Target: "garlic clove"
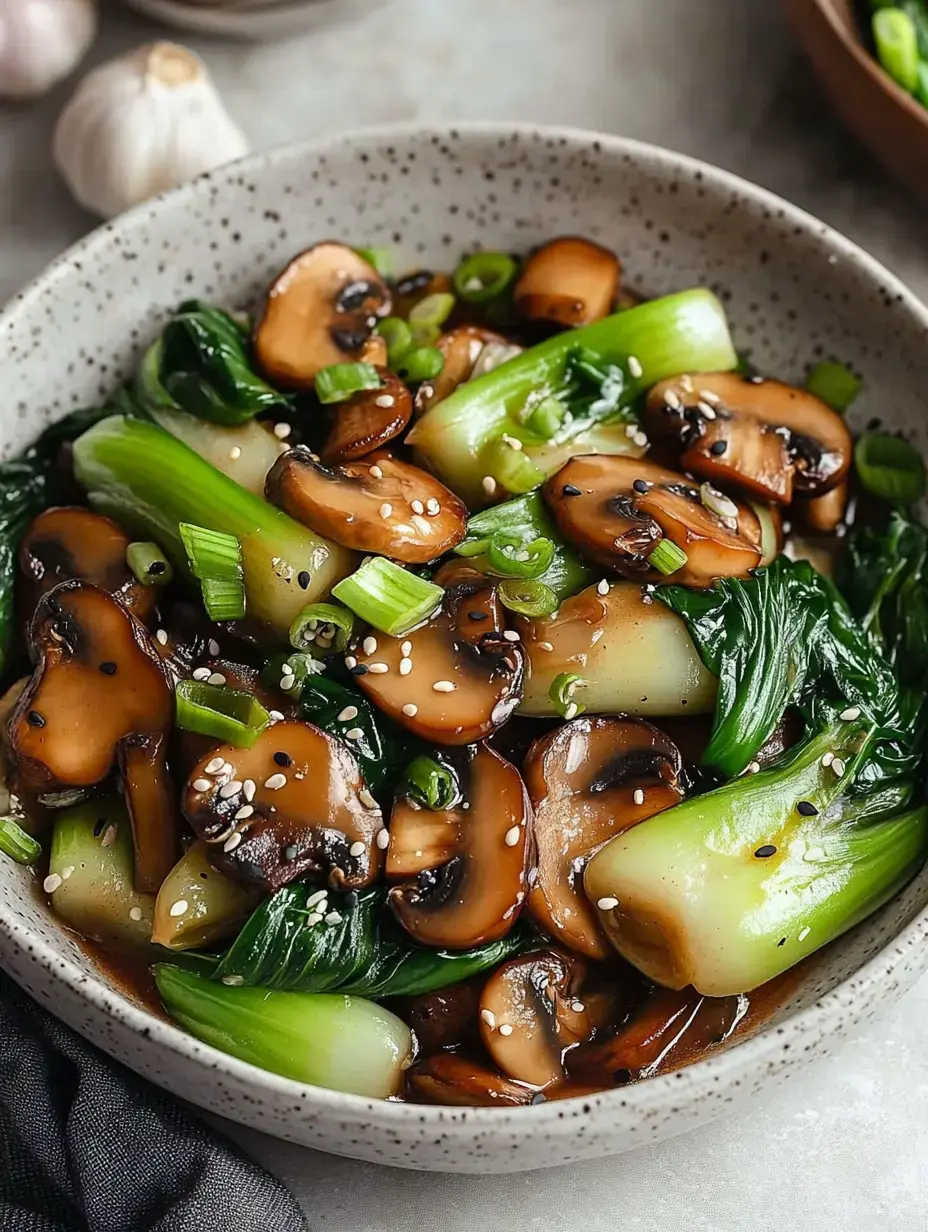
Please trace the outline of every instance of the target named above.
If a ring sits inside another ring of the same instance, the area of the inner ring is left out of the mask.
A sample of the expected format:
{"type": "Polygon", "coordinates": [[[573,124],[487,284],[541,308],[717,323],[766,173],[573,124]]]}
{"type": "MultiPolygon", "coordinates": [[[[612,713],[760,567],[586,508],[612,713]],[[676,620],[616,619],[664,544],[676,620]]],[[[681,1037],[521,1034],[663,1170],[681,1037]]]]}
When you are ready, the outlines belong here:
{"type": "Polygon", "coordinates": [[[77,202],[93,212],[108,218],[161,192],[244,155],[249,150],[247,140],[227,112],[203,62],[189,48],[163,41],[141,47],[93,69],[82,81],[62,113],[55,130],[52,150],[56,164],[77,202]]]}
{"type": "Polygon", "coordinates": [[[0,97],[23,99],[39,96],[72,71],[88,49],[97,31],[97,10],[94,0],[0,0],[0,97]]]}

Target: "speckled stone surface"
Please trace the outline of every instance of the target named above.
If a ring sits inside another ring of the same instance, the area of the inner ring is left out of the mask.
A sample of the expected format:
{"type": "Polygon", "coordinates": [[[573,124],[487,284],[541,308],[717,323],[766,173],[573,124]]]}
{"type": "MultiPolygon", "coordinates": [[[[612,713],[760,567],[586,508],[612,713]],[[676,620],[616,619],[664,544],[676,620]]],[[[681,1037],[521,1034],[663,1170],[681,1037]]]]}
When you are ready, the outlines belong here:
{"type": "MultiPolygon", "coordinates": [[[[924,292],[928,287],[921,212],[871,171],[819,116],[806,74],[794,64],[782,26],[769,4],[720,0],[708,6],[676,0],[563,4],[533,0],[530,22],[523,7],[473,0],[455,16],[441,0],[399,2],[354,28],[348,40],[336,31],[276,48],[213,47],[207,54],[239,117],[258,143],[388,118],[496,115],[596,125],[658,140],[728,165],[781,191],[848,231],[924,292]],[[382,49],[401,28],[404,53],[385,66],[382,49]]],[[[749,1101],[748,1111],[661,1146],[647,1147],[621,1159],[506,1180],[414,1176],[308,1154],[253,1135],[243,1139],[294,1184],[319,1226],[331,1229],[496,1227],[504,1204],[507,1228],[541,1228],[724,1229],[849,1227],[900,1230],[925,1226],[928,1086],[918,1038],[926,1004],[923,983],[894,1013],[824,1062],[802,1069],[784,1089],[749,1101]]],[[[36,156],[63,94],[59,92],[33,112],[16,111],[0,119],[0,171],[16,189],[0,200],[0,288],[11,292],[88,223],[65,199],[43,159],[36,156]]],[[[108,51],[150,36],[153,28],[128,17],[107,36],[108,51]]],[[[803,339],[803,355],[834,338],[831,313],[823,310],[819,339],[803,339]]],[[[585,1134],[573,1131],[559,1158],[575,1158],[585,1134]]],[[[748,310],[743,328],[763,329],[764,309],[748,310]]],[[[799,361],[787,345],[775,357],[781,364],[799,361]]],[[[395,1158],[388,1135],[380,1158],[395,1158]]],[[[731,255],[743,265],[752,246],[731,255]]],[[[865,327],[861,345],[875,345],[865,327]]]]}

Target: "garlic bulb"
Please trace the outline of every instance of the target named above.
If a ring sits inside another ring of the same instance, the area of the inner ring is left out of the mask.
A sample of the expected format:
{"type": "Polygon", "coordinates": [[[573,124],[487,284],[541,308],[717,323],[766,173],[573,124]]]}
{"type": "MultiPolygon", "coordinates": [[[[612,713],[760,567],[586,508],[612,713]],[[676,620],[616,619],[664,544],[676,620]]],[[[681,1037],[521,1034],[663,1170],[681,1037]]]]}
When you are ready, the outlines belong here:
{"type": "Polygon", "coordinates": [[[27,98],[41,95],[76,66],[94,38],[97,27],[97,13],[94,0],[0,0],[0,96],[11,98],[27,98]]]}
{"type": "Polygon", "coordinates": [[[188,49],[166,41],[146,45],[96,68],[83,79],[59,119],[54,135],[53,152],[56,164],[78,203],[107,218],[156,194],[245,154],[249,148],[244,136],[227,113],[202,61],[188,49]]]}

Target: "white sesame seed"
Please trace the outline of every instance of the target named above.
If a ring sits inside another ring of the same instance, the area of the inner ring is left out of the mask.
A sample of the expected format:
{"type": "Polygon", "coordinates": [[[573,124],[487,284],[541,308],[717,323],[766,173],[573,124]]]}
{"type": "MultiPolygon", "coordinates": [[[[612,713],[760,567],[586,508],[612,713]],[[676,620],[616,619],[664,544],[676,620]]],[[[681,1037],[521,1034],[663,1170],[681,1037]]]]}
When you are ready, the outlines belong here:
{"type": "Polygon", "coordinates": [[[418,712],[418,707],[413,703],[405,703],[402,708],[402,713],[407,717],[415,717],[418,712]]]}
{"type": "Polygon", "coordinates": [[[286,785],[287,779],[283,773],[277,772],[267,778],[264,783],[265,789],[272,790],[278,790],[282,788],[286,785]]]}
{"type": "Polygon", "coordinates": [[[502,437],[503,442],[515,451],[521,451],[523,448],[523,443],[519,439],[507,434],[503,434],[502,437]]]}
{"type": "Polygon", "coordinates": [[[387,519],[393,514],[393,506],[389,502],[384,502],[380,507],[379,512],[381,519],[387,519]]]}
{"type": "Polygon", "coordinates": [[[223,785],[218,792],[221,799],[227,799],[239,793],[242,789],[243,784],[240,780],[233,780],[223,785]]]}
{"type": "Polygon", "coordinates": [[[234,776],[235,769],[230,761],[224,760],[221,770],[221,773],[226,774],[233,774],[234,776]]]}
{"type": "Polygon", "coordinates": [[[187,912],[190,907],[186,899],[179,899],[172,904],[169,910],[169,915],[175,918],[179,917],[187,912]]]}
{"type": "Polygon", "coordinates": [[[684,373],[679,379],[680,386],[687,392],[693,392],[693,384],[691,376],[687,373],[684,373]]]}
{"type": "MultiPolygon", "coordinates": [[[[235,850],[242,841],[242,835],[239,831],[234,831],[225,842],[223,846],[223,852],[230,853],[235,850]]],[[[251,806],[244,806],[249,808],[251,806]]]]}
{"type": "Polygon", "coordinates": [[[487,496],[493,496],[497,490],[497,484],[495,479],[491,475],[487,475],[482,478],[482,486],[484,491],[487,496]]]}
{"type": "Polygon", "coordinates": [[[851,706],[844,710],[839,716],[840,720],[852,721],[860,717],[861,712],[859,707],[851,706]]]}
{"type": "Polygon", "coordinates": [[[552,643],[549,641],[541,641],[537,643],[536,642],[537,648],[545,651],[552,652],[554,648],[552,643]]]}
{"type": "Polygon", "coordinates": [[[503,1023],[499,1028],[499,1034],[507,1037],[513,1034],[513,1029],[512,1025],[503,1023]]]}
{"type": "Polygon", "coordinates": [[[284,721],[284,717],[283,713],[277,710],[269,710],[269,719],[274,723],[284,721]]]}
{"type": "Polygon", "coordinates": [[[359,712],[357,707],[353,705],[348,705],[337,716],[339,721],[346,722],[356,718],[359,712]]]}
{"type": "Polygon", "coordinates": [[[700,400],[713,406],[718,406],[721,402],[721,396],[710,390],[699,390],[699,396],[700,400]]]}
{"type": "Polygon", "coordinates": [[[480,1013],[481,1020],[492,1030],[496,1025],[496,1020],[495,1015],[490,1009],[483,1009],[480,1013]]]}
{"type": "Polygon", "coordinates": [[[162,629],[158,629],[156,633],[156,639],[160,645],[167,645],[169,639],[166,631],[162,629]]]}
{"type": "Polygon", "coordinates": [[[325,923],[332,925],[342,922],[342,915],[336,910],[332,910],[325,915],[324,918],[325,923]]]}
{"type": "Polygon", "coordinates": [[[321,922],[324,918],[322,914],[314,911],[307,916],[306,927],[312,927],[321,922]]]}
{"type": "Polygon", "coordinates": [[[390,671],[388,663],[378,662],[368,664],[368,672],[372,674],[385,674],[390,671]]]}
{"type": "Polygon", "coordinates": [[[405,657],[400,661],[399,668],[399,674],[402,676],[407,676],[412,670],[413,666],[412,659],[405,657]]]}
{"type": "Polygon", "coordinates": [[[325,888],[314,892],[307,898],[306,907],[311,908],[322,903],[327,899],[328,892],[325,888]]]}
{"type": "Polygon", "coordinates": [[[129,918],[136,922],[140,921],[142,918],[142,911],[140,907],[136,906],[129,909],[129,918]]]}
{"type": "Polygon", "coordinates": [[[599,899],[596,904],[598,909],[605,911],[611,910],[618,906],[618,898],[607,896],[599,899]]]}
{"type": "Polygon", "coordinates": [[[649,440],[646,434],[642,431],[636,431],[636,432],[632,439],[635,445],[642,449],[646,448],[649,444],[649,440]]]}
{"type": "Polygon", "coordinates": [[[749,762],[747,769],[747,773],[754,774],[758,773],[761,769],[760,763],[756,761],[749,762]]]}
{"type": "Polygon", "coordinates": [[[440,502],[435,498],[429,498],[426,503],[426,511],[429,515],[434,516],[438,515],[441,510],[440,502]]]}
{"type": "Polygon", "coordinates": [[[375,405],[382,408],[392,407],[395,403],[395,398],[391,395],[386,394],[378,396],[375,400],[375,405]]]}
{"type": "Polygon", "coordinates": [[[281,440],[284,440],[290,436],[292,430],[291,425],[283,422],[275,424],[273,431],[276,437],[281,440]]]}
{"type": "Polygon", "coordinates": [[[357,664],[357,660],[353,655],[348,655],[345,659],[345,665],[349,670],[354,668],[357,664]]]}
{"type": "Polygon", "coordinates": [[[246,820],[254,814],[254,807],[250,804],[245,804],[238,809],[234,815],[233,820],[238,821],[246,820]]]}
{"type": "Polygon", "coordinates": [[[602,596],[606,596],[609,592],[609,583],[607,579],[603,578],[597,583],[597,593],[602,596]]]}
{"type": "Polygon", "coordinates": [[[821,757],[821,765],[827,768],[833,763],[835,755],[833,751],[828,751],[821,757]]]}
{"type": "Polygon", "coordinates": [[[667,405],[674,409],[680,409],[682,405],[681,400],[676,391],[671,387],[666,390],[664,394],[664,400],[667,405]]]}
{"type": "Polygon", "coordinates": [[[206,774],[216,774],[221,770],[225,762],[223,757],[213,757],[207,764],[204,769],[206,774]]]}
{"type": "Polygon", "coordinates": [[[355,727],[347,730],[344,734],[347,739],[356,740],[362,739],[364,735],[363,728],[355,727]]]}
{"type": "Polygon", "coordinates": [[[633,793],[633,801],[635,805],[643,805],[645,798],[645,794],[642,788],[637,788],[633,793]]]}
{"type": "Polygon", "coordinates": [[[101,842],[101,846],[106,847],[113,845],[117,836],[117,826],[114,824],[109,824],[106,828],[102,836],[101,842]]]}
{"type": "Polygon", "coordinates": [[[584,1011],[585,1007],[583,1002],[576,1000],[572,1002],[570,1007],[573,1012],[577,1013],[581,1013],[584,1011]]]}
{"type": "Polygon", "coordinates": [[[355,841],[349,848],[349,855],[356,858],[364,854],[365,848],[365,844],[361,841],[355,841]]]}
{"type": "Polygon", "coordinates": [[[401,644],[400,648],[402,656],[407,657],[412,654],[412,642],[409,640],[404,640],[401,644]]]}
{"type": "Polygon", "coordinates": [[[638,431],[637,425],[630,423],[626,426],[625,433],[628,439],[633,439],[638,431]]]}
{"type": "Polygon", "coordinates": [[[441,693],[449,693],[455,690],[456,686],[453,682],[445,680],[440,680],[433,683],[432,687],[433,691],[441,693]]]}
{"type": "Polygon", "coordinates": [[[243,795],[246,800],[250,802],[253,800],[256,792],[256,785],[253,779],[246,779],[243,783],[243,795]]]}
{"type": "Polygon", "coordinates": [[[362,787],[358,792],[359,800],[367,807],[379,811],[379,806],[376,800],[366,787],[362,787]]]}
{"type": "Polygon", "coordinates": [[[504,841],[507,846],[511,847],[515,846],[519,842],[521,834],[521,828],[517,824],[508,829],[504,837],[504,841]]]}
{"type": "Polygon", "coordinates": [[[292,689],[296,686],[296,676],[292,675],[284,675],[279,682],[279,687],[284,691],[288,691],[292,689]]]}
{"type": "Polygon", "coordinates": [[[197,778],[192,785],[193,789],[198,792],[203,792],[207,791],[211,788],[212,784],[210,781],[204,778],[197,778]]]}
{"type": "Polygon", "coordinates": [[[385,850],[389,845],[389,832],[385,827],[376,833],[376,845],[381,850],[385,850]]]}
{"type": "Polygon", "coordinates": [[[521,640],[520,635],[517,631],[511,630],[504,630],[502,635],[505,640],[512,642],[518,642],[521,640]]]}
{"type": "Polygon", "coordinates": [[[836,776],[841,777],[844,775],[846,767],[845,762],[837,757],[835,757],[832,762],[832,769],[836,776]]]}
{"type": "Polygon", "coordinates": [[[211,685],[226,685],[226,676],[218,672],[214,672],[209,675],[207,682],[211,685]]]}
{"type": "Polygon", "coordinates": [[[363,642],[362,646],[365,653],[369,655],[376,652],[378,645],[377,639],[372,636],[366,636],[363,642]]]}
{"type": "Polygon", "coordinates": [[[800,931],[798,935],[798,941],[800,942],[804,941],[811,931],[810,926],[804,926],[800,931]]]}
{"type": "Polygon", "coordinates": [[[211,657],[219,656],[220,650],[219,642],[214,639],[210,639],[208,643],[208,651],[211,657]]]}
{"type": "Polygon", "coordinates": [[[643,368],[639,360],[636,356],[630,355],[627,360],[627,364],[629,373],[634,379],[640,378],[643,374],[643,368]]]}
{"type": "Polygon", "coordinates": [[[379,465],[374,464],[370,466],[369,473],[371,477],[378,479],[383,477],[383,471],[379,465]]]}
{"type": "Polygon", "coordinates": [[[579,711],[579,704],[571,702],[566,706],[564,718],[569,721],[576,717],[579,711]]]}
{"type": "Polygon", "coordinates": [[[422,515],[424,512],[424,506],[421,500],[417,499],[411,500],[411,508],[414,514],[422,515]]]}
{"type": "Polygon", "coordinates": [[[206,667],[198,667],[192,673],[193,679],[197,681],[203,681],[208,679],[211,674],[210,669],[206,667]]]}
{"type": "Polygon", "coordinates": [[[231,974],[221,977],[221,981],[224,985],[231,986],[240,986],[244,984],[244,976],[237,974],[231,974]]]}
{"type": "Polygon", "coordinates": [[[44,879],[43,886],[44,891],[50,894],[59,889],[62,883],[62,878],[57,874],[50,874],[44,879]]]}
{"type": "Polygon", "coordinates": [[[238,460],[241,455],[241,448],[238,446],[233,446],[230,451],[230,455],[229,455],[232,460],[238,460]]]}
{"type": "Polygon", "coordinates": [[[293,668],[289,663],[284,663],[281,669],[282,675],[287,676],[295,674],[293,668]]]}

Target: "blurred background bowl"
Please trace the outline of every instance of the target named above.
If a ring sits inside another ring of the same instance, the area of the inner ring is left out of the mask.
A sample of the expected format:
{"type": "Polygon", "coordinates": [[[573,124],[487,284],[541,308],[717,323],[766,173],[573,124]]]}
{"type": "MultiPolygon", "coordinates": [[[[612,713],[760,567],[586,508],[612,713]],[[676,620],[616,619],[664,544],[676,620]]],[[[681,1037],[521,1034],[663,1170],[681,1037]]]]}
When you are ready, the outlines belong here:
{"type": "Polygon", "coordinates": [[[849,130],[862,142],[890,173],[924,199],[928,200],[928,110],[903,90],[886,74],[865,43],[852,0],[784,0],[784,7],[798,41],[809,58],[831,107],[849,130]]]}
{"type": "Polygon", "coordinates": [[[125,0],[126,4],[137,11],[173,27],[199,33],[251,40],[271,40],[307,30],[324,23],[344,22],[382,5],[386,0],[125,0]]]}

